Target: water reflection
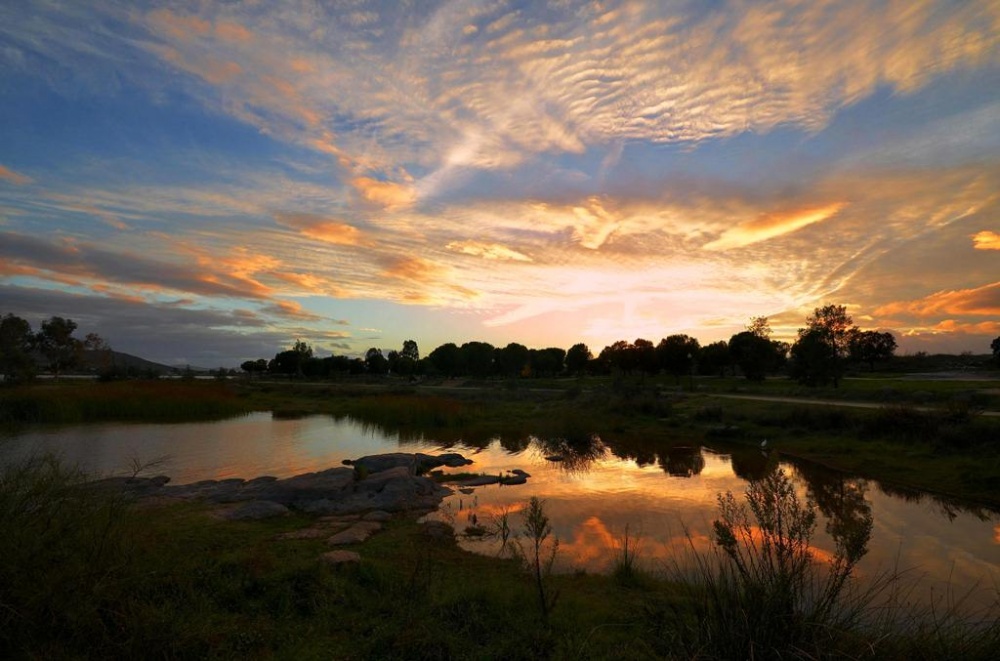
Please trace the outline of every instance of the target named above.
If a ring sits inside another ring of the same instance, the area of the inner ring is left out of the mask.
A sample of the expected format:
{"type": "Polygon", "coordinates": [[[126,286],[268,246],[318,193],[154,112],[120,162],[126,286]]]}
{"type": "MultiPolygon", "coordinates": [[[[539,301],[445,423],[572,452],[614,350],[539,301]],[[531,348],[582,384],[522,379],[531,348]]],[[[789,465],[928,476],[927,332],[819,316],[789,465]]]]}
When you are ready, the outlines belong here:
{"type": "MultiPolygon", "coordinates": [[[[746,447],[707,447],[620,439],[613,434],[569,434],[552,438],[524,435],[464,439],[457,430],[445,436],[327,416],[273,417],[267,413],[220,422],[171,425],[103,425],[36,431],[0,441],[0,463],[40,451],[53,451],[95,473],[124,472],[133,456],[142,461],[169,454],[169,461],[156,469],[179,483],[226,477],[286,476],[333,467],[345,459],[386,451],[461,452],[476,462],[463,470],[495,474],[519,468],[532,474],[526,485],[482,487],[447,498],[437,518],[451,518],[460,530],[474,520],[482,526],[506,510],[515,526],[521,524],[517,513],[532,495],[542,498],[561,544],[559,559],[563,571],[608,571],[625,530],[638,539],[642,562],[655,569],[694,549],[709,549],[719,493],[744,493],[748,480],[758,480],[780,467],[790,475],[801,497],[814,500],[821,518],[812,544],[818,556],[833,554],[838,544],[855,540],[872,520],[872,539],[859,573],[869,576],[890,568],[909,569],[940,593],[950,588],[957,595],[978,585],[986,601],[996,600],[995,585],[1000,585],[1000,518],[996,512],[881,484],[746,447]],[[563,461],[545,460],[558,453],[563,461]]],[[[490,540],[465,540],[461,544],[480,553],[497,553],[490,540]]]]}

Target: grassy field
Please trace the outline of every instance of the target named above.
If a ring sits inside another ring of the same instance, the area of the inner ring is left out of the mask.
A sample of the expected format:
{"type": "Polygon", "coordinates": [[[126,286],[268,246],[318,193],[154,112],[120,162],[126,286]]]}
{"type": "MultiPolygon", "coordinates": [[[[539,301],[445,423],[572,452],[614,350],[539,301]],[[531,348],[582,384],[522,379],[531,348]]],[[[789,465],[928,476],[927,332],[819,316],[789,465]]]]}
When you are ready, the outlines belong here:
{"type": "Polygon", "coordinates": [[[541,528],[519,517],[509,525],[523,543],[521,557],[489,558],[460,551],[452,539],[429,535],[411,516],[399,515],[368,541],[352,547],[363,559],[357,564],[333,568],[319,559],[329,548],[322,539],[279,540],[277,535],[316,524],[311,517],[296,515],[257,522],[226,522],[205,504],[136,504],[116,492],[81,486],[83,477],[46,458],[2,472],[0,481],[0,658],[150,658],[412,659],[905,658],[990,659],[1000,641],[1000,621],[996,612],[960,617],[948,612],[916,613],[898,605],[886,612],[866,595],[836,588],[833,601],[824,598],[838,573],[808,561],[808,511],[786,493],[779,476],[761,486],[778,497],[747,495],[748,502],[776,502],[797,530],[793,538],[759,518],[755,521],[777,546],[756,557],[749,572],[727,559],[727,553],[759,553],[740,543],[738,502],[718,514],[730,539],[692,575],[669,571],[656,577],[636,571],[622,545],[612,576],[550,575],[532,561],[532,540],[540,538],[542,561],[554,547],[541,528]]]}

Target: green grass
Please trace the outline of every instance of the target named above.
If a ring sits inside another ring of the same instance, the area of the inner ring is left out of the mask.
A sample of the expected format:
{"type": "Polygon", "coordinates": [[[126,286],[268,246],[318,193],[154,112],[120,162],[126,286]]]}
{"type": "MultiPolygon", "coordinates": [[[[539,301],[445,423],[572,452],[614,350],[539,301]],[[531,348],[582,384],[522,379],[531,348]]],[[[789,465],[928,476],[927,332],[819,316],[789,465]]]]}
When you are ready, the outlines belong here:
{"type": "Polygon", "coordinates": [[[36,423],[53,424],[67,424],[109,421],[174,422],[232,417],[253,410],[228,384],[213,382],[152,381],[104,382],[59,382],[39,383],[13,388],[0,389],[0,425],[12,426],[36,423]]]}
{"type": "Polygon", "coordinates": [[[0,522],[5,533],[0,540],[0,658],[171,658],[504,659],[732,658],[753,650],[757,657],[806,658],[936,658],[958,649],[966,659],[989,658],[998,641],[997,613],[991,613],[977,626],[955,615],[910,616],[897,608],[895,620],[805,619],[800,626],[786,599],[751,599],[755,584],[777,585],[779,597],[799,584],[778,574],[776,584],[765,565],[746,582],[725,580],[724,567],[705,562],[708,573],[691,580],[676,576],[636,576],[542,575],[544,601],[539,601],[537,564],[528,572],[517,560],[488,558],[464,552],[452,541],[428,537],[413,519],[397,518],[359,548],[361,564],[333,569],[318,560],[327,548],[322,540],[276,540],[277,534],[311,525],[312,519],[302,514],[252,523],[219,520],[207,504],[147,505],[129,503],[122,494],[83,486],[83,476],[47,458],[5,469],[0,479],[0,522]],[[756,619],[768,618],[772,607],[768,636],[740,620],[754,609],[756,619]]]}

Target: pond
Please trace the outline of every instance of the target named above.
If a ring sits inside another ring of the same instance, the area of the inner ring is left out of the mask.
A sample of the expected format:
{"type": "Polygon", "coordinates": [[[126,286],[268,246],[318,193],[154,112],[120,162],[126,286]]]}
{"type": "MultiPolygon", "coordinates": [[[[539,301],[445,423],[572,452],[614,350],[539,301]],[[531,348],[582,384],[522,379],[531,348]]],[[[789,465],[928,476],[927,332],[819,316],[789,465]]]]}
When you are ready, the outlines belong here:
{"type": "MultiPolygon", "coordinates": [[[[763,452],[754,448],[621,446],[609,439],[592,438],[561,445],[535,438],[495,439],[475,447],[391,433],[351,419],[316,416],[284,419],[260,412],[226,421],[184,424],[111,424],[35,430],[0,440],[0,464],[38,452],[52,452],[94,474],[129,473],[134,463],[147,464],[146,474],[170,474],[173,484],[232,477],[289,476],[340,465],[342,460],[391,451],[424,452],[459,451],[475,462],[464,471],[496,474],[520,468],[532,475],[525,485],[479,487],[450,495],[432,517],[447,520],[460,532],[473,523],[488,524],[505,509],[515,527],[522,525],[518,512],[532,495],[542,498],[560,545],[556,563],[561,571],[608,572],[625,533],[638,544],[640,560],[652,570],[684,558],[692,546],[701,551],[711,546],[711,526],[720,492],[744,493],[748,479],[760,477],[777,463],[793,478],[800,495],[812,497],[821,512],[812,545],[818,558],[831,554],[836,546],[828,530],[847,530],[870,514],[875,522],[869,552],[858,568],[862,578],[893,570],[904,570],[914,588],[910,599],[924,603],[932,599],[963,598],[968,608],[995,605],[1000,584],[1000,514],[917,493],[899,490],[807,463],[785,461],[778,452],[763,452]]],[[[496,542],[469,538],[460,541],[466,549],[485,554],[497,553],[496,542]]]]}

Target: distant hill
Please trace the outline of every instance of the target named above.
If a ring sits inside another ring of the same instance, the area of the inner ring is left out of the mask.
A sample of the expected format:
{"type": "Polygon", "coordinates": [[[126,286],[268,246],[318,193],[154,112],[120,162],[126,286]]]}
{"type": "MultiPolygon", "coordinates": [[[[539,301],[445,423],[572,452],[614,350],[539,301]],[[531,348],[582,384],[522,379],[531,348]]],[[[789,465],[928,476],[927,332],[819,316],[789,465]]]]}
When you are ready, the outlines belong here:
{"type": "MultiPolygon", "coordinates": [[[[78,372],[101,372],[112,368],[137,374],[156,373],[161,375],[174,374],[184,371],[185,367],[173,367],[147,360],[143,358],[129,354],[112,350],[111,352],[91,351],[84,352],[82,364],[78,372]]],[[[196,372],[202,371],[195,368],[191,368],[196,372]]]]}

